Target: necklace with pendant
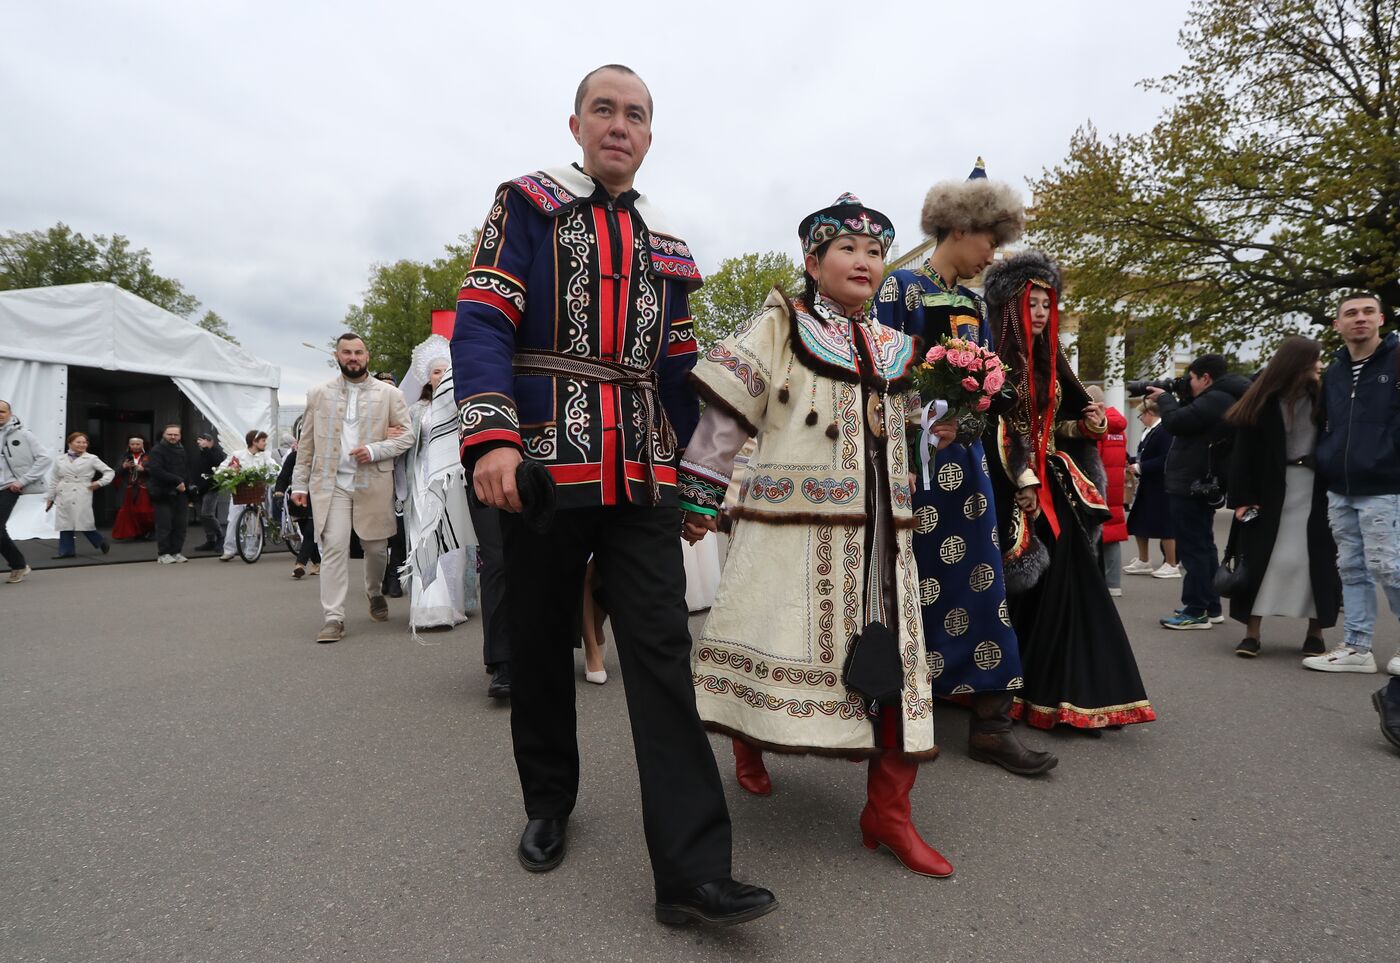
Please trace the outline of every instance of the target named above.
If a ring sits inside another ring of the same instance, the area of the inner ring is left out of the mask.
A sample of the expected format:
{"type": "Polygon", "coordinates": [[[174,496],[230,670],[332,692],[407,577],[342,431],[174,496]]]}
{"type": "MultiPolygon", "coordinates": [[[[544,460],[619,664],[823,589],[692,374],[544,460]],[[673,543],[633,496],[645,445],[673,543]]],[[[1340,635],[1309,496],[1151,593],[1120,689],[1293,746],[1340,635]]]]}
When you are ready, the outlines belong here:
{"type": "MultiPolygon", "coordinates": [[[[886,434],[885,417],[886,411],[885,398],[889,385],[889,379],[879,370],[873,347],[868,337],[865,342],[873,374],[881,378],[881,387],[868,395],[866,406],[867,422],[873,435],[878,439],[883,439],[886,434]]],[[[859,323],[852,319],[852,329],[853,347],[855,347],[855,339],[862,336],[863,332],[859,323]]]]}

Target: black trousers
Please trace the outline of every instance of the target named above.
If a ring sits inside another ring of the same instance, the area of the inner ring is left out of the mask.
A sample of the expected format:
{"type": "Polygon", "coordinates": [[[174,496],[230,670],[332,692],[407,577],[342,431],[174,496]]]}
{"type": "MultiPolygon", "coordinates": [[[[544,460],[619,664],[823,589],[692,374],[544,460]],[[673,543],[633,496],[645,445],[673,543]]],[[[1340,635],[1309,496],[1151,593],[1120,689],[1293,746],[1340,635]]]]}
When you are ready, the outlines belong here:
{"type": "Polygon", "coordinates": [[[406,537],[404,515],[396,515],[396,533],[388,539],[389,557],[382,583],[383,590],[386,594],[393,583],[399,580],[399,571],[406,562],[406,537]]]}
{"type": "Polygon", "coordinates": [[[1219,563],[1217,548],[1214,538],[1214,524],[1215,510],[1200,498],[1171,494],[1169,500],[1173,523],[1176,527],[1177,554],[1186,571],[1183,579],[1181,598],[1184,613],[1191,616],[1216,615],[1222,613],[1222,603],[1214,588],[1214,580],[1219,563]]]}
{"type": "Polygon", "coordinates": [[[640,782],[645,832],[657,888],[691,886],[731,875],[731,827],[717,766],[696,709],[691,673],[691,649],[677,509],[628,505],[559,511],[548,534],[531,533],[517,514],[500,512],[506,579],[506,606],[511,630],[512,737],[528,818],[565,818],[573,811],[579,787],[574,661],[575,617],[586,563],[591,551],[601,574],[604,598],[617,642],[640,782]]]}
{"type": "Polygon", "coordinates": [[[182,554],[188,525],[189,503],[186,494],[181,492],[175,492],[167,495],[151,495],[155,516],[155,530],[159,554],[164,555],[182,554]]]}
{"type": "Polygon", "coordinates": [[[480,504],[473,496],[469,501],[470,515],[477,539],[480,564],[481,611],[483,623],[483,659],[486,666],[490,667],[503,662],[509,662],[511,653],[509,623],[501,607],[504,601],[506,580],[502,550],[500,511],[480,504]]]}
{"type": "Polygon", "coordinates": [[[297,563],[304,565],[311,561],[319,565],[321,561],[320,551],[315,539],[313,518],[309,514],[295,520],[302,537],[302,543],[296,559],[297,563]]]}
{"type": "Polygon", "coordinates": [[[26,567],[26,560],[14,541],[10,537],[7,530],[8,520],[21,494],[5,488],[0,490],[0,553],[13,570],[21,569],[26,567]]]}

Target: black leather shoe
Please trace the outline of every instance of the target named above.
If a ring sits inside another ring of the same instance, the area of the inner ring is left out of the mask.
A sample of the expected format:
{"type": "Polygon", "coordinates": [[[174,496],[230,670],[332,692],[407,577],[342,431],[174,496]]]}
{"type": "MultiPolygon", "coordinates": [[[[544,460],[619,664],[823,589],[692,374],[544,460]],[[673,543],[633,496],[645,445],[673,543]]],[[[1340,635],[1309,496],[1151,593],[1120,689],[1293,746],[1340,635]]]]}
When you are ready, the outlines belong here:
{"type": "Polygon", "coordinates": [[[487,691],[488,697],[495,699],[509,700],[511,696],[511,682],[509,664],[503,662],[496,664],[493,668],[487,691]]]}
{"type": "Polygon", "coordinates": [[[221,549],[221,544],[213,542],[207,541],[194,547],[196,551],[211,551],[221,549]]]}
{"type": "Polygon", "coordinates": [[[552,870],[562,863],[565,854],[566,820],[558,819],[530,819],[523,832],[517,850],[518,860],[527,871],[539,873],[552,870]]]}
{"type": "Polygon", "coordinates": [[[384,594],[392,598],[402,598],[404,593],[402,588],[400,579],[396,576],[385,580],[384,594]]]}
{"type": "Polygon", "coordinates": [[[756,886],[740,883],[730,878],[723,878],[683,891],[658,891],[655,912],[657,920],[662,923],[674,925],[685,924],[693,920],[716,926],[727,926],[743,923],[760,917],[776,909],[779,903],[772,892],[756,886]]]}

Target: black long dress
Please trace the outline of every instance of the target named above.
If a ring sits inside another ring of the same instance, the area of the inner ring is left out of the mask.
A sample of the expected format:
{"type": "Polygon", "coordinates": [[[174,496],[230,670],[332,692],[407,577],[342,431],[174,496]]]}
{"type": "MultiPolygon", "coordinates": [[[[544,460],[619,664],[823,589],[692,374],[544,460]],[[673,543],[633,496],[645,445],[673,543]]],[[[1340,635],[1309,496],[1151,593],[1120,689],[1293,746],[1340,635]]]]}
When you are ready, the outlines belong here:
{"type": "MultiPolygon", "coordinates": [[[[1059,723],[1088,730],[1153,721],[1157,717],[1147,698],[1130,644],[1104,580],[1091,534],[1110,515],[1101,495],[1070,456],[1048,440],[1039,498],[1050,499],[1059,528],[1058,536],[1043,510],[1032,522],[1015,503],[1015,479],[1036,462],[1029,433],[1014,412],[999,420],[997,449],[1003,470],[992,473],[1008,587],[1008,607],[1021,649],[1024,686],[1016,696],[1013,715],[1038,728],[1048,729],[1059,723]]],[[[1072,423],[1082,408],[1078,381],[1065,378],[1063,392],[1057,384],[1054,399],[1057,423],[1072,423]]],[[[1093,442],[1081,439],[1087,453],[1093,442]]]]}

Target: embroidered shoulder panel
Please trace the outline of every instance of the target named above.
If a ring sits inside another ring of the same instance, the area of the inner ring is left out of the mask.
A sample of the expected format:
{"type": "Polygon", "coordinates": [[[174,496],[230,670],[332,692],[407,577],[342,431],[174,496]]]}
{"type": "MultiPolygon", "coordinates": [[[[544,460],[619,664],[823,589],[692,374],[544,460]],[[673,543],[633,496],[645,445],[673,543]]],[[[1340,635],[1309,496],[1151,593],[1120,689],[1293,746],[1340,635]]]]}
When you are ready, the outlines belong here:
{"type": "Polygon", "coordinates": [[[703,279],[689,247],[682,239],[648,230],[649,254],[651,271],[662,278],[677,280],[698,286],[702,283],[703,279]]]}
{"type": "MultiPolygon", "coordinates": [[[[798,359],[814,369],[849,382],[861,381],[861,372],[854,345],[846,330],[826,323],[801,310],[794,310],[793,317],[794,345],[798,359]]],[[[915,359],[915,340],[897,330],[878,324],[860,326],[868,340],[880,378],[894,384],[907,377],[915,359]]]]}
{"type": "Polygon", "coordinates": [[[542,214],[554,218],[587,199],[570,191],[549,174],[544,171],[537,171],[512,179],[508,184],[530,201],[542,214]]]}

